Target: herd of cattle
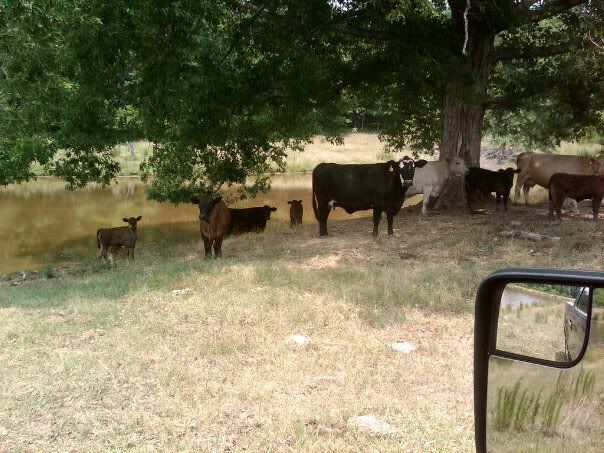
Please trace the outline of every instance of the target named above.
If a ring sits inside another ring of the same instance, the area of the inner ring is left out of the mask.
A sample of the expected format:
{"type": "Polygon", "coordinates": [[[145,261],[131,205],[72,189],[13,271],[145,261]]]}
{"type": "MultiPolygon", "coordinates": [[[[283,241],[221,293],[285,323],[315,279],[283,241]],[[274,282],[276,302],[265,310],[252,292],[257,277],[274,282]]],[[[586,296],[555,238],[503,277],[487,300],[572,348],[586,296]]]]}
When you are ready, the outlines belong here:
{"type": "MultiPolygon", "coordinates": [[[[530,189],[536,185],[549,189],[549,220],[553,218],[554,210],[560,220],[562,204],[567,197],[577,201],[592,199],[593,219],[598,221],[599,209],[604,193],[604,160],[586,157],[530,153],[521,153],[517,159],[517,169],[509,168],[493,171],[475,167],[468,168],[460,157],[438,161],[415,160],[406,156],[400,160],[374,164],[345,164],[321,163],[312,172],[312,201],[314,214],[319,224],[319,236],[327,236],[327,221],[330,211],[338,207],[350,214],[362,210],[373,210],[373,236],[377,235],[382,213],[386,213],[388,224],[388,234],[393,235],[393,218],[400,210],[406,197],[423,194],[422,214],[426,214],[430,197],[438,197],[446,182],[453,177],[463,177],[467,202],[470,209],[479,196],[484,198],[495,192],[497,208],[502,199],[506,210],[511,189],[514,184],[514,175],[518,174],[515,187],[515,201],[519,201],[522,187],[527,206],[530,189]]],[[[205,257],[211,257],[213,248],[215,257],[220,257],[223,239],[228,235],[263,231],[270,216],[278,208],[267,206],[239,209],[229,208],[221,198],[204,197],[191,197],[191,203],[198,205],[201,237],[204,241],[205,257]]],[[[100,257],[107,257],[107,252],[122,247],[127,248],[127,255],[133,258],[137,237],[137,223],[142,217],[122,219],[129,226],[99,229],[96,234],[100,257]]],[[[303,211],[302,200],[290,200],[290,227],[302,224],[303,211]]]]}

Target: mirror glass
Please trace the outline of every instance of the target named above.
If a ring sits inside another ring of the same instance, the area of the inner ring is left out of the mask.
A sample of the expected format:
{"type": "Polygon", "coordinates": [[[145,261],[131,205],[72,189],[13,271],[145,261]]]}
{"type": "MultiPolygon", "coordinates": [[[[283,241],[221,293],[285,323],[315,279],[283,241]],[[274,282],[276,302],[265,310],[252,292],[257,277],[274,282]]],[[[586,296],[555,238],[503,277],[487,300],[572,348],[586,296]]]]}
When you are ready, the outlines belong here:
{"type": "Polygon", "coordinates": [[[502,293],[497,327],[496,346],[497,350],[522,355],[527,357],[565,363],[574,361],[581,352],[585,339],[587,311],[590,297],[589,288],[533,283],[511,283],[506,285],[502,293]]]}
{"type": "Polygon", "coordinates": [[[510,285],[508,293],[503,295],[506,301],[522,301],[525,305],[519,318],[515,317],[520,306],[518,302],[509,303],[501,307],[497,342],[501,333],[506,332],[499,349],[503,349],[504,340],[510,351],[532,356],[551,356],[560,348],[559,329],[560,315],[565,326],[572,320],[573,329],[566,328],[562,333],[562,348],[568,345],[565,355],[575,359],[582,349],[582,334],[590,293],[592,297],[592,308],[589,337],[585,353],[578,364],[570,368],[558,368],[493,356],[489,360],[487,404],[487,451],[508,452],[540,451],[547,452],[601,452],[604,435],[604,289],[569,289],[569,297],[560,296],[573,302],[563,307],[562,315],[556,314],[560,309],[557,304],[543,304],[541,308],[549,307],[546,324],[543,320],[544,314],[535,314],[540,306],[533,303],[526,307],[526,297],[515,292],[517,285],[510,285]],[[516,327],[502,326],[503,316],[508,316],[506,322],[517,319],[516,327]],[[524,338],[527,344],[521,345],[518,338],[524,338]],[[540,327],[551,326],[549,330],[540,327]],[[527,331],[522,332],[520,326],[527,331]]]}

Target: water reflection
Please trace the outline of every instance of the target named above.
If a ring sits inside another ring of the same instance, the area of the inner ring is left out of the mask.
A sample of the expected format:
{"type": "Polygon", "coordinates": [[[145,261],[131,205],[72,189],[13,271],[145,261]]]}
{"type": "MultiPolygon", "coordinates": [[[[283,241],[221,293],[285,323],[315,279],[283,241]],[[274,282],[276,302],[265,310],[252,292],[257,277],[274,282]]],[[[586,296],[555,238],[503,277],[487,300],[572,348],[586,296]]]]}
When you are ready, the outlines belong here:
{"type": "MultiPolygon", "coordinates": [[[[69,263],[96,254],[95,232],[100,227],[121,226],[121,217],[143,215],[139,230],[139,241],[141,246],[149,241],[159,240],[177,242],[198,236],[197,207],[186,204],[177,206],[145,200],[144,186],[137,177],[126,177],[107,188],[92,186],[76,191],[66,191],[62,182],[53,178],[41,178],[37,181],[0,188],[0,235],[3,239],[3,246],[0,252],[0,274],[69,263]]],[[[244,207],[268,204],[279,208],[272,216],[273,222],[289,223],[289,206],[287,200],[302,199],[304,208],[303,223],[315,223],[311,201],[311,174],[298,174],[294,175],[276,175],[272,177],[272,189],[268,194],[261,194],[255,199],[236,203],[233,207],[244,207]]],[[[370,216],[370,210],[348,215],[340,208],[330,214],[330,221],[370,216]]]]}

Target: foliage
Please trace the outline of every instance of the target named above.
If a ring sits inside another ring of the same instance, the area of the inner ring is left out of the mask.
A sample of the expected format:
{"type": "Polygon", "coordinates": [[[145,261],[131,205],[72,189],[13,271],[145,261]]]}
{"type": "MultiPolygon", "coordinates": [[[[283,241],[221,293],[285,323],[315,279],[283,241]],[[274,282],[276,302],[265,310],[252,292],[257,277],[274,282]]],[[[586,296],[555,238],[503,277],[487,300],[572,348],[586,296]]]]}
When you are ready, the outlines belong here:
{"type": "Polygon", "coordinates": [[[407,145],[432,152],[436,143],[451,140],[443,132],[451,86],[473,86],[478,83],[477,60],[488,58],[488,96],[476,90],[461,102],[490,109],[486,124],[492,133],[517,137],[544,146],[602,131],[603,51],[589,41],[601,42],[604,16],[600,2],[586,0],[533,2],[472,0],[469,18],[469,55],[463,56],[465,0],[304,0],[183,0],[178,2],[142,0],[43,0],[35,2],[7,0],[0,7],[0,185],[32,179],[32,166],[38,163],[76,188],[93,181],[107,184],[120,170],[109,150],[119,142],[143,139],[153,142],[153,152],[141,167],[150,185],[148,194],[157,200],[182,201],[193,192],[212,192],[235,184],[241,197],[268,188],[267,172],[273,167],[282,168],[286,149],[300,149],[314,134],[324,134],[334,141],[359,115],[379,118],[380,130],[389,150],[398,150],[407,145]],[[491,54],[479,58],[479,38],[495,44],[491,54]]]}

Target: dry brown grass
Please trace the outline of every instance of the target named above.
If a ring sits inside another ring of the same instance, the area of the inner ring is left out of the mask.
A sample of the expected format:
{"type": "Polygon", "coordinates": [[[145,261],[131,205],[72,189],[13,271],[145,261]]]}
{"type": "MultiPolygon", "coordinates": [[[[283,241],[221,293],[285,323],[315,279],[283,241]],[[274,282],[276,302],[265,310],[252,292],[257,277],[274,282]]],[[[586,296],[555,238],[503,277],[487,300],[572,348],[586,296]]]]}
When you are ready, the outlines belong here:
{"type": "Polygon", "coordinates": [[[565,219],[561,225],[546,223],[544,206],[528,208],[514,206],[507,214],[490,212],[481,217],[451,210],[423,218],[414,207],[396,216],[394,237],[386,237],[384,224],[376,241],[370,236],[371,222],[368,218],[330,224],[330,238],[317,239],[316,225],[306,225],[295,231],[273,223],[263,235],[235,237],[224,242],[224,260],[205,262],[199,259],[199,241],[184,243],[169,252],[142,250],[131,268],[123,264],[97,276],[73,277],[0,291],[0,443],[5,450],[86,451],[115,450],[158,451],[244,451],[473,451],[472,383],[473,303],[478,281],[493,269],[511,266],[599,269],[604,250],[602,229],[585,220],[565,219]],[[527,229],[562,236],[560,243],[549,245],[502,239],[496,235],[512,220],[525,222],[527,229]],[[390,435],[373,435],[357,431],[346,424],[351,416],[373,414],[396,428],[390,435]],[[407,356],[387,348],[393,341],[409,341],[419,348],[407,356]],[[306,347],[287,344],[288,336],[303,333],[312,340],[306,347]],[[108,297],[116,284],[125,286],[119,296],[108,297]]]}

